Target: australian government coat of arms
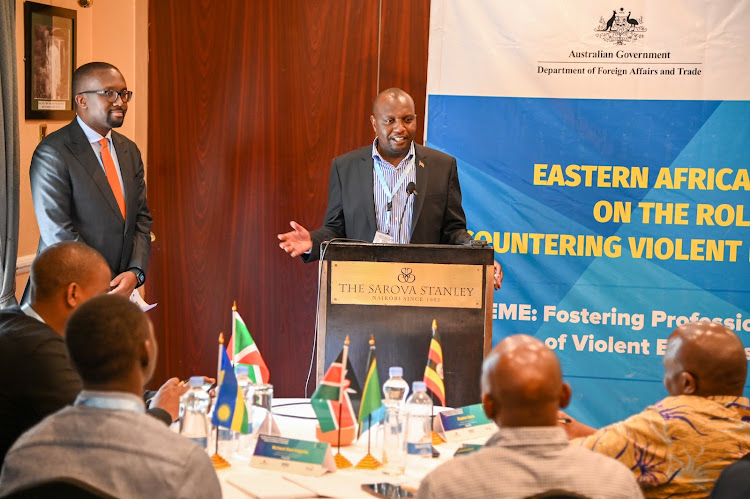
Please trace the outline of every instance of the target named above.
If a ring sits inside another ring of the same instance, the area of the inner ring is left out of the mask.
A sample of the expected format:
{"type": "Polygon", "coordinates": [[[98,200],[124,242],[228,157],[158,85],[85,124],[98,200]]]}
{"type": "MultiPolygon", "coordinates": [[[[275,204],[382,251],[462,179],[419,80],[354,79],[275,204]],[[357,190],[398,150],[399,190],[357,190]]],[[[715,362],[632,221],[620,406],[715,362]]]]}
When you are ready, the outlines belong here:
{"type": "Polygon", "coordinates": [[[644,33],[648,30],[643,25],[644,22],[643,17],[635,18],[630,11],[626,12],[622,7],[618,10],[613,10],[611,16],[602,16],[599,21],[599,25],[596,29],[597,33],[596,36],[606,41],[619,45],[624,45],[644,37],[644,33]]]}

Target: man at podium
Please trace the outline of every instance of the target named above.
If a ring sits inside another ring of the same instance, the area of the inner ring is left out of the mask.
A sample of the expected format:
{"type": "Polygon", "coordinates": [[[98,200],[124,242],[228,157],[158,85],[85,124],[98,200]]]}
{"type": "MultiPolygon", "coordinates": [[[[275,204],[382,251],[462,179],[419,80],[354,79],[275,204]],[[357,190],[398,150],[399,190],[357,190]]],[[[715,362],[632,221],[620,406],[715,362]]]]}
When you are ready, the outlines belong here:
{"type": "MultiPolygon", "coordinates": [[[[312,232],[294,221],[289,222],[293,230],[278,236],[281,248],[293,257],[299,256],[306,262],[320,259],[320,245],[323,241],[342,238],[378,243],[447,244],[468,244],[472,239],[467,230],[465,216],[461,203],[461,193],[455,158],[436,150],[413,143],[417,125],[414,101],[410,95],[398,88],[389,88],[379,93],[374,102],[370,120],[376,135],[373,144],[352,151],[334,159],[331,168],[328,205],[322,227],[312,232]]],[[[501,265],[495,261],[494,289],[499,289],[502,279],[501,265]]]]}

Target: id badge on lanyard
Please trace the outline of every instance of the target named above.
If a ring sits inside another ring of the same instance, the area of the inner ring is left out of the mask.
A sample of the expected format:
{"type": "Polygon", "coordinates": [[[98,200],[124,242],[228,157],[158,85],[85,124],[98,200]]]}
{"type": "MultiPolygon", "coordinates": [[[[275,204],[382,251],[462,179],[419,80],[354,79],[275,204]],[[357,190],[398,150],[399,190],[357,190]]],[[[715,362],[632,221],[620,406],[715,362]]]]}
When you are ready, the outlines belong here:
{"type": "MultiPolygon", "coordinates": [[[[392,208],[392,202],[393,198],[403,184],[406,178],[414,167],[414,163],[412,160],[404,169],[404,170],[396,182],[392,191],[389,189],[383,175],[381,167],[378,161],[375,161],[374,164],[377,176],[383,190],[387,197],[386,227],[390,232],[390,223],[392,208]]],[[[388,236],[391,240],[392,243],[394,237],[388,236]]],[[[381,241],[373,241],[376,242],[383,242],[381,241]]]]}

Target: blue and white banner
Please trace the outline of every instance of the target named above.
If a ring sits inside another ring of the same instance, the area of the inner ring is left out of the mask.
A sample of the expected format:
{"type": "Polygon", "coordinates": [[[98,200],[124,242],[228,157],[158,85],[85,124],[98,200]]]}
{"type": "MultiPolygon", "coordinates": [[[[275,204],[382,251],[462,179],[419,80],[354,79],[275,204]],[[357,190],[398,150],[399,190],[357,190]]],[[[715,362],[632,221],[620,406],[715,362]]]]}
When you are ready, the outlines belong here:
{"type": "Polygon", "coordinates": [[[679,324],[704,318],[724,323],[750,345],[750,207],[744,206],[750,190],[750,27],[750,1],[675,0],[608,3],[590,0],[499,2],[488,0],[432,0],[431,14],[426,145],[456,156],[469,228],[476,238],[490,240],[504,269],[503,288],[495,294],[493,309],[493,344],[510,334],[525,333],[538,337],[559,354],[566,379],[575,391],[570,413],[590,424],[602,425],[625,417],[664,397],[662,358],[667,337],[679,324]]]}

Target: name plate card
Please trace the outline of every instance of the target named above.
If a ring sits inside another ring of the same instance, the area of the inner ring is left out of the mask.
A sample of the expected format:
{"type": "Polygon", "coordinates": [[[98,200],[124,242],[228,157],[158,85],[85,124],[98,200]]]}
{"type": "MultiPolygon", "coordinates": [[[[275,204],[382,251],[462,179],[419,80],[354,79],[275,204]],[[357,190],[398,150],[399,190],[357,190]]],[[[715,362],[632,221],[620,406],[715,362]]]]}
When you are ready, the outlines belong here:
{"type": "Polygon", "coordinates": [[[459,265],[381,262],[341,261],[331,263],[331,304],[434,307],[441,308],[482,308],[482,286],[485,267],[481,265],[459,265]]]}
{"type": "Polygon", "coordinates": [[[458,442],[483,437],[488,437],[495,433],[498,429],[494,422],[486,417],[481,403],[456,409],[440,412],[435,420],[436,432],[447,442],[458,442]]]}
{"type": "Polygon", "coordinates": [[[261,434],[258,438],[254,453],[250,462],[251,467],[281,471],[309,476],[321,476],[327,471],[336,471],[335,462],[331,453],[329,444],[315,441],[308,441],[261,434]]]}
{"type": "Polygon", "coordinates": [[[458,448],[454,454],[454,456],[465,455],[473,453],[484,447],[484,445],[478,444],[470,444],[464,443],[458,448]]]}

